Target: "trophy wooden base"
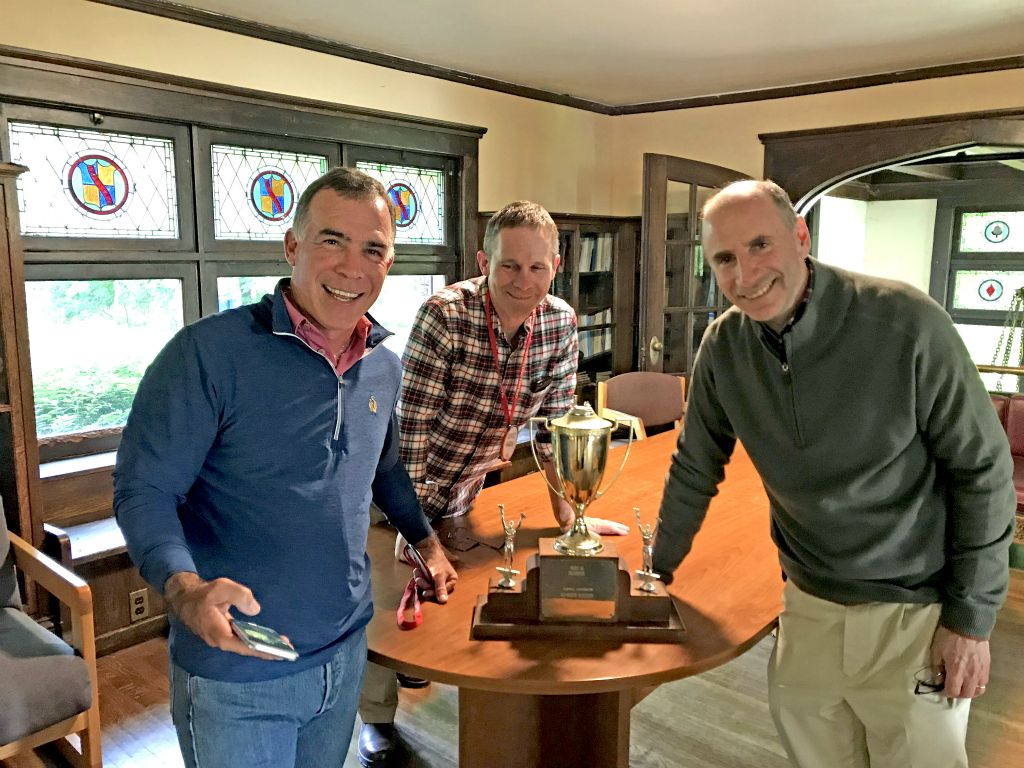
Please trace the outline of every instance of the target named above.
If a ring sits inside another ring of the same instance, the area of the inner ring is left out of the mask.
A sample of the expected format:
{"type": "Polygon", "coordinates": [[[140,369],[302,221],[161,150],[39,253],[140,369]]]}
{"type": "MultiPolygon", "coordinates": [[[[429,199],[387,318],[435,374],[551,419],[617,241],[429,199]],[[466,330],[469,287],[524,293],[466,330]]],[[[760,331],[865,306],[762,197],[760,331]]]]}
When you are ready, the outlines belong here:
{"type": "Polygon", "coordinates": [[[528,559],[524,583],[511,589],[498,587],[496,580],[490,580],[488,594],[480,596],[473,614],[471,637],[476,640],[543,638],[594,639],[628,642],[677,643],[685,638],[685,628],[674,601],[660,581],[653,582],[654,592],[641,591],[641,582],[635,582],[613,543],[606,541],[601,554],[587,557],[561,555],[553,548],[554,538],[540,539],[539,552],[528,559]]]}

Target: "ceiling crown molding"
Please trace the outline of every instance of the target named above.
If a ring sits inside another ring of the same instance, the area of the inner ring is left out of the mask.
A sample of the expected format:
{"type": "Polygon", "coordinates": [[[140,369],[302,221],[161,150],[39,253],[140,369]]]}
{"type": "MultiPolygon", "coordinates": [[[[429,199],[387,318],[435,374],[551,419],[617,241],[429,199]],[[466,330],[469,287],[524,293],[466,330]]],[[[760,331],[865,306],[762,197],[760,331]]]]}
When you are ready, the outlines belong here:
{"type": "Polygon", "coordinates": [[[1024,68],[1024,56],[1014,56],[911,69],[788,86],[775,87],[652,102],[612,105],[425,63],[416,61],[240,18],[162,0],[88,0],[96,3],[144,13],[392,69],[611,116],[651,113],[794,97],[953,76],[1024,68]]]}

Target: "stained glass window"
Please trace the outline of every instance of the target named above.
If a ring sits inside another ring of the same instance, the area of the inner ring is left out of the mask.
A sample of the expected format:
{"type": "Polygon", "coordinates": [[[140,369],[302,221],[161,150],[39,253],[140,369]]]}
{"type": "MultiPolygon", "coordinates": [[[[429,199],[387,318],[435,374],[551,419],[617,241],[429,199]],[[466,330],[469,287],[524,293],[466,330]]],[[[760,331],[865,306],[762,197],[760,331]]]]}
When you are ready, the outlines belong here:
{"type": "Polygon", "coordinates": [[[1003,212],[965,212],[961,217],[960,252],[1024,252],[1024,211],[1005,211],[1003,212]]]}
{"type": "Polygon", "coordinates": [[[378,179],[383,184],[396,208],[396,243],[441,245],[445,244],[444,209],[445,205],[444,188],[444,173],[440,170],[390,164],[359,161],[355,164],[358,169],[378,179]]]}
{"type": "Polygon", "coordinates": [[[179,214],[175,180],[173,143],[169,139],[129,134],[11,121],[9,128],[12,160],[30,168],[18,180],[18,195],[22,235],[51,237],[172,239],[178,237],[179,214]]]}
{"type": "Polygon", "coordinates": [[[957,270],[954,279],[953,309],[971,309],[1008,311],[1014,292],[1024,286],[1024,271],[1018,270],[1005,271],[987,270],[957,270]]]}
{"type": "Polygon", "coordinates": [[[224,240],[276,241],[281,239],[293,220],[296,203],[307,186],[326,172],[328,163],[325,156],[227,145],[213,144],[211,150],[215,239],[224,240]]]}

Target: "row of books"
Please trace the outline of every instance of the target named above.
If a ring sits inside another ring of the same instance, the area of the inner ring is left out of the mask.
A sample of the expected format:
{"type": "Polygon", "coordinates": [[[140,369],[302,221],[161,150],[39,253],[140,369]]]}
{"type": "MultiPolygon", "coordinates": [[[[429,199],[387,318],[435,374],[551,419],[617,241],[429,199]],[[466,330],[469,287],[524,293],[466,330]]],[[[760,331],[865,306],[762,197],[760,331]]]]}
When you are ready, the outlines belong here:
{"type": "Polygon", "coordinates": [[[579,272],[608,271],[612,270],[612,256],[614,248],[614,235],[610,234],[582,235],[579,272]]]}
{"type": "Polygon", "coordinates": [[[600,371],[596,372],[584,371],[577,371],[577,385],[578,387],[608,380],[612,374],[610,371],[600,371]]]}
{"type": "Polygon", "coordinates": [[[612,333],[610,328],[598,331],[585,331],[579,333],[579,352],[584,358],[593,356],[608,351],[612,350],[612,333]]]}
{"type": "Polygon", "coordinates": [[[612,310],[609,308],[595,313],[579,315],[578,320],[578,327],[585,327],[595,325],[607,324],[612,322],[612,310]]]}

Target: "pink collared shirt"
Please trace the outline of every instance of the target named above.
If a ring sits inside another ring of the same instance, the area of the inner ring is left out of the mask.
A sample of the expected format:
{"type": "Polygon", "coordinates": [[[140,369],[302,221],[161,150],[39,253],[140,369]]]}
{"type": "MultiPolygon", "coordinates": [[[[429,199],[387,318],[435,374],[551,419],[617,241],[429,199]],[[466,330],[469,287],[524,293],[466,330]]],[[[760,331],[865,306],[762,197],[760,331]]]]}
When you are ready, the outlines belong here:
{"type": "Polygon", "coordinates": [[[295,334],[313,349],[323,355],[332,363],[338,376],[342,375],[364,356],[366,350],[367,339],[373,324],[364,316],[359,318],[348,346],[338,355],[333,355],[326,337],[291,301],[287,291],[284,291],[284,298],[287,311],[292,322],[295,334]]]}

